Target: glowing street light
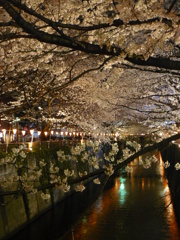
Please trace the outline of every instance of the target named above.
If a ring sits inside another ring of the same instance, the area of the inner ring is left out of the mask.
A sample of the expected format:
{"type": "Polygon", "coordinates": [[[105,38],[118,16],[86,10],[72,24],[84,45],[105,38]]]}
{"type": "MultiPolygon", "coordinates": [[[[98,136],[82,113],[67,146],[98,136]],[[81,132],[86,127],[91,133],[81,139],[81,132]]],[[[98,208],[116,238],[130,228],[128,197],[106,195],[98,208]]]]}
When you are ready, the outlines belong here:
{"type": "Polygon", "coordinates": [[[44,135],[47,136],[47,132],[44,132],[44,135]]]}

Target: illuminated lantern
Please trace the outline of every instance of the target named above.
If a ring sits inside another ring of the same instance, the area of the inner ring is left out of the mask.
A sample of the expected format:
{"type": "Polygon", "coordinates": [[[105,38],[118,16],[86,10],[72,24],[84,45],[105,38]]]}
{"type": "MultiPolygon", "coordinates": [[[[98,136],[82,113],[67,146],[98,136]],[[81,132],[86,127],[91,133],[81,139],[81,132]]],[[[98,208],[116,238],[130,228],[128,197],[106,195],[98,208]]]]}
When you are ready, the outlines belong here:
{"type": "Polygon", "coordinates": [[[42,131],[38,131],[38,136],[40,136],[41,132],[42,131]]]}
{"type": "Polygon", "coordinates": [[[33,135],[34,131],[34,129],[31,129],[30,132],[31,135],[33,135]]]}
{"type": "Polygon", "coordinates": [[[25,130],[22,130],[22,135],[24,136],[26,132],[25,130]]]}
{"type": "Polygon", "coordinates": [[[18,129],[13,129],[13,134],[16,134],[17,130],[18,129]]]}

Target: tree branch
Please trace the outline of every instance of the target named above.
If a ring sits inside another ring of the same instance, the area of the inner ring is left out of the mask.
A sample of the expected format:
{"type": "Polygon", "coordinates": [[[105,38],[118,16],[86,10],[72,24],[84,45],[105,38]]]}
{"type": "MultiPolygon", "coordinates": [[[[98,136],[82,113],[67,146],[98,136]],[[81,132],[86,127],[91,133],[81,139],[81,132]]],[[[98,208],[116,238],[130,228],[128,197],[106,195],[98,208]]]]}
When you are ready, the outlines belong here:
{"type": "MultiPolygon", "coordinates": [[[[137,152],[131,156],[121,163],[116,165],[114,169],[114,173],[117,173],[121,168],[125,166],[136,158],[144,154],[156,150],[154,149],[158,149],[159,151],[170,143],[171,141],[176,140],[180,138],[180,133],[177,134],[172,136],[166,139],[165,139],[158,143],[155,143],[154,145],[146,147],[137,152]]],[[[72,185],[86,180],[92,177],[95,177],[99,175],[104,173],[105,170],[104,169],[100,169],[81,177],[75,179],[69,180],[68,179],[68,184],[72,185]]],[[[51,184],[48,184],[37,188],[38,191],[43,190],[54,187],[57,184],[55,183],[51,184]]],[[[5,191],[7,192],[2,192],[1,191],[0,196],[4,196],[13,195],[17,194],[19,191],[5,191]]],[[[30,190],[29,194],[31,192],[30,190]]]]}

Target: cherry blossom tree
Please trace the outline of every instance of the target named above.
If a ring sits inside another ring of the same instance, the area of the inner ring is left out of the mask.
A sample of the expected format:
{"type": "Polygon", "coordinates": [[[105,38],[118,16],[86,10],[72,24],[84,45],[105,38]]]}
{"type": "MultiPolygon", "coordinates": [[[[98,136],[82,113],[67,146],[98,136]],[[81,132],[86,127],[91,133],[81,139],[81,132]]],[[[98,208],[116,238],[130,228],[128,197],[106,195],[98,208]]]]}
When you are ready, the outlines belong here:
{"type": "MultiPolygon", "coordinates": [[[[37,121],[46,122],[52,129],[56,123],[67,126],[73,125],[86,131],[92,131],[99,136],[101,132],[118,133],[132,133],[146,129],[148,133],[159,131],[164,132],[161,140],[174,134],[178,131],[180,120],[180,63],[179,6],[178,1],[172,0],[149,1],[143,0],[136,1],[110,0],[103,1],[89,0],[69,0],[65,1],[57,0],[0,0],[0,108],[1,118],[12,122],[16,116],[23,120],[29,119],[33,122],[37,121]]],[[[114,157],[110,155],[108,159],[110,163],[104,172],[111,173],[116,169],[113,164],[114,157]]],[[[124,158],[119,163],[129,157],[129,150],[124,150],[124,158]]],[[[98,160],[91,159],[91,163],[97,168],[98,160]]],[[[69,168],[64,175],[71,175],[69,168]]]]}
{"type": "MultiPolygon", "coordinates": [[[[98,154],[101,149],[102,151],[103,145],[98,141],[86,141],[86,144],[77,145],[71,148],[68,154],[61,149],[57,151],[56,159],[45,159],[28,157],[29,153],[25,145],[20,145],[19,148],[13,148],[12,151],[0,160],[0,166],[4,165],[8,168],[11,167],[11,174],[5,176],[1,176],[0,181],[3,191],[0,196],[13,196],[5,202],[0,202],[0,205],[5,206],[12,200],[22,195],[27,197],[27,194],[35,194],[40,191],[42,199],[49,199],[51,196],[52,204],[54,201],[53,192],[48,190],[55,187],[66,193],[73,189],[82,192],[85,188],[84,181],[90,178],[94,178],[94,184],[101,184],[102,179],[102,187],[106,183],[110,176],[120,170],[120,168],[125,167],[126,172],[130,172],[134,169],[126,164],[128,164],[136,158],[144,154],[150,153],[150,155],[146,155],[142,163],[143,167],[147,169],[150,168],[153,163],[158,161],[156,155],[158,150],[161,150],[169,144],[180,137],[180,133],[163,140],[161,138],[158,143],[145,145],[142,149],[142,145],[135,141],[124,141],[125,146],[121,153],[117,143],[109,143],[108,148],[104,149],[102,156],[98,154]],[[100,178],[104,174],[105,178],[100,178]]],[[[167,169],[170,165],[170,162],[166,161],[163,166],[167,169]]],[[[180,164],[176,163],[174,167],[176,171],[180,169],[180,164]]]]}
{"type": "Polygon", "coordinates": [[[166,127],[168,124],[178,126],[179,120],[180,84],[179,77],[180,73],[179,50],[180,39],[179,32],[179,1],[166,0],[156,1],[115,1],[111,0],[105,1],[76,1],[70,0],[66,1],[0,0],[0,68],[1,103],[0,111],[2,117],[12,121],[14,114],[23,119],[30,119],[39,118],[52,123],[57,121],[76,125],[86,130],[91,129],[99,132],[107,125],[117,129],[117,126],[141,124],[151,128],[166,127]]]}

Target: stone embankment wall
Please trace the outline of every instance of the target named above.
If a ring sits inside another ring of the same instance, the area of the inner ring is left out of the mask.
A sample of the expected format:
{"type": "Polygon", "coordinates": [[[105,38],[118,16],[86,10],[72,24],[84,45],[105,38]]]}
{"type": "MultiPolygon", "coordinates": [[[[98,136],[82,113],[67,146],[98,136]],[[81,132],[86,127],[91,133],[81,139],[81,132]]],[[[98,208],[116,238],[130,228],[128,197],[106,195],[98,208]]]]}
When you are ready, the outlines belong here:
{"type": "MultiPolygon", "coordinates": [[[[3,239],[7,239],[11,236],[17,231],[21,228],[26,225],[34,219],[45,212],[53,206],[53,205],[62,200],[70,193],[66,194],[61,190],[57,188],[58,189],[54,188],[51,193],[52,194],[54,195],[54,201],[53,203],[51,198],[46,200],[42,199],[41,195],[42,191],[39,191],[35,194],[26,194],[24,197],[23,195],[17,196],[12,196],[14,195],[0,197],[0,201],[3,205],[3,203],[8,203],[8,204],[4,206],[0,205],[0,240],[3,239]],[[27,210],[28,208],[28,212],[27,214],[27,210]],[[27,215],[28,213],[29,217],[27,215]]],[[[49,193],[49,190],[46,190],[46,193],[49,193]]],[[[1,193],[1,188],[0,191],[1,193]]]]}
{"type": "MultiPolygon", "coordinates": [[[[12,184],[10,188],[7,189],[7,195],[2,195],[4,192],[4,188],[2,187],[0,181],[0,240],[8,239],[12,236],[18,231],[36,218],[44,213],[49,209],[53,207],[53,205],[61,201],[73,192],[75,185],[70,189],[72,189],[69,193],[64,193],[61,189],[57,188],[50,189],[50,190],[46,189],[46,193],[50,193],[51,198],[46,200],[42,199],[41,195],[44,191],[38,191],[37,193],[31,194],[22,193],[18,195],[8,195],[8,191],[15,191],[17,187],[12,184]]],[[[6,165],[2,164],[0,167],[0,180],[4,177],[9,178],[13,173],[15,176],[15,169],[13,165],[6,165]]],[[[53,153],[53,150],[47,150],[44,154],[45,156],[47,153],[47,159],[50,155],[50,158],[53,158],[53,154],[51,154],[48,155],[49,152],[53,153]]],[[[92,167],[89,168],[89,173],[93,171],[92,167]]],[[[88,180],[87,180],[82,183],[87,184],[88,180]]],[[[33,162],[37,160],[31,159],[33,162]]],[[[92,180],[93,179],[89,179],[89,181],[92,180]]],[[[42,149],[41,154],[42,156],[42,149]]],[[[72,164],[73,166],[73,161],[72,164]]]]}
{"type": "MultiPolygon", "coordinates": [[[[8,196],[0,197],[0,201],[1,203],[5,203],[10,202],[5,206],[0,206],[0,240],[4,240],[8,239],[12,236],[18,231],[22,228],[41,215],[50,209],[56,204],[60,202],[73,193],[74,192],[73,188],[69,193],[64,193],[61,189],[57,188],[55,188],[51,190],[51,194],[53,194],[54,198],[53,203],[51,198],[46,200],[42,199],[41,195],[42,191],[39,191],[35,194],[29,194],[25,195],[25,197],[21,195],[17,197],[13,198],[13,196],[8,196]],[[28,211],[29,218],[27,215],[27,207],[29,212],[28,211]]],[[[87,184],[87,180],[83,183],[86,185],[87,184]]],[[[49,193],[48,189],[45,193],[49,193]]],[[[91,181],[91,179],[88,180],[89,181],[91,181]]]]}
{"type": "Polygon", "coordinates": [[[168,180],[168,184],[170,188],[172,197],[172,200],[175,208],[175,212],[177,217],[177,221],[178,219],[180,224],[180,170],[176,170],[175,168],[175,164],[178,163],[180,163],[180,148],[178,144],[171,144],[170,146],[165,149],[161,152],[162,158],[165,163],[167,160],[170,164],[170,165],[166,170],[166,175],[168,180]]]}
{"type": "Polygon", "coordinates": [[[22,195],[18,196],[18,197],[13,199],[13,196],[9,196],[1,197],[1,202],[5,202],[5,204],[8,200],[10,202],[5,206],[1,206],[0,209],[0,239],[6,239],[22,227],[28,223],[28,221],[26,211],[26,206],[24,205],[28,204],[30,219],[31,220],[35,217],[42,213],[52,206],[51,199],[45,200],[44,201],[41,197],[41,191],[40,191],[36,194],[31,195],[29,194],[28,193],[27,197],[25,202],[22,195]]]}

